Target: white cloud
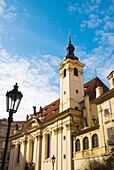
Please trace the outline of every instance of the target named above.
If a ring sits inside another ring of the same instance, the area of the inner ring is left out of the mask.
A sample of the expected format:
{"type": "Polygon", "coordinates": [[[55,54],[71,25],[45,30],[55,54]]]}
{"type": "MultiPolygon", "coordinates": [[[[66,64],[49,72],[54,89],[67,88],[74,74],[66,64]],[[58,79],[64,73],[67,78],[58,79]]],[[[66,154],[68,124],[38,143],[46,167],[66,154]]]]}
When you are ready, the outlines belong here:
{"type": "Polygon", "coordinates": [[[83,28],[87,26],[88,28],[92,28],[92,29],[97,27],[103,22],[99,19],[98,15],[92,14],[90,14],[89,17],[89,19],[85,21],[86,20],[82,21],[81,26],[81,28],[83,28]]]}
{"type": "Polygon", "coordinates": [[[9,6],[2,0],[0,0],[0,17],[4,18],[6,20],[10,20],[10,21],[14,19],[17,15],[17,8],[11,5],[9,6]]]}
{"type": "Polygon", "coordinates": [[[3,15],[4,11],[4,10],[6,6],[5,2],[2,0],[0,0],[0,16],[3,15]]]}
{"type": "MultiPolygon", "coordinates": [[[[34,57],[29,58],[24,58],[20,56],[16,55],[12,55],[6,51],[6,50],[1,47],[0,52],[0,102],[0,117],[6,117],[7,119],[7,115],[5,112],[5,93],[10,90],[12,90],[14,84],[17,82],[19,86],[19,92],[20,90],[23,94],[23,98],[19,108],[18,113],[15,114],[15,119],[21,120],[25,119],[26,115],[27,114],[31,114],[32,112],[32,106],[36,105],[38,110],[39,105],[43,106],[59,98],[59,81],[56,81],[57,78],[58,80],[58,76],[56,72],[56,68],[54,68],[51,64],[50,66],[49,59],[45,60],[45,56],[43,57],[42,55],[42,60],[34,57]]],[[[59,65],[59,58],[56,57],[56,62],[57,62],[58,60],[58,64],[56,63],[56,64],[59,65]]],[[[51,59],[54,56],[50,56],[51,59]]]]}

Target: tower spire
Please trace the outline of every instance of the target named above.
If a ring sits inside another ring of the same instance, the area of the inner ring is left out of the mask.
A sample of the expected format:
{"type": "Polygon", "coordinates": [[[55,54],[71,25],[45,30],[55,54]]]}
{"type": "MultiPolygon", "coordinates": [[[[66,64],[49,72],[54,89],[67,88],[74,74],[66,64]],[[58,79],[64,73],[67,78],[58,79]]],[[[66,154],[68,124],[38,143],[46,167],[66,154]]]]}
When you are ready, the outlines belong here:
{"type": "Polygon", "coordinates": [[[78,60],[78,56],[77,58],[74,54],[74,51],[75,49],[71,42],[71,38],[70,29],[68,34],[69,42],[69,43],[66,49],[67,53],[66,58],[69,58],[74,60],[78,60]]]}

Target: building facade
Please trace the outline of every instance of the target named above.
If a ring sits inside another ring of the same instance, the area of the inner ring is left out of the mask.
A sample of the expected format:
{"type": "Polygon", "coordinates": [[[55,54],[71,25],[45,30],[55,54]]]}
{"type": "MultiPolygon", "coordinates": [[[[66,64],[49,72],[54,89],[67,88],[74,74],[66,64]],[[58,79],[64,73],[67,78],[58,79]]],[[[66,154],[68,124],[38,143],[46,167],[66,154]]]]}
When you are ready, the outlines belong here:
{"type": "Polygon", "coordinates": [[[66,49],[67,53],[66,58],[62,62],[59,67],[60,75],[60,98],[47,106],[43,108],[41,106],[38,112],[34,106],[34,113],[28,116],[26,123],[23,125],[21,130],[19,130],[11,137],[12,145],[10,156],[9,170],[22,170],[26,169],[43,170],[51,170],[49,169],[58,170],[82,170],[87,169],[87,160],[91,159],[91,157],[98,157],[102,159],[103,155],[110,154],[112,145],[110,146],[111,141],[113,145],[113,132],[114,102],[114,71],[111,72],[108,77],[110,84],[110,89],[97,77],[88,82],[83,85],[83,68],[86,64],[81,63],[78,58],[74,54],[74,47],[71,42],[69,39],[69,43],[66,49]],[[55,164],[52,163],[52,158],[53,154],[55,158],[55,164]]]}
{"type": "MultiPolygon", "coordinates": [[[[4,119],[0,119],[0,168],[1,166],[3,155],[5,144],[6,135],[8,123],[6,118],[2,118],[4,119]]],[[[21,128],[22,124],[24,124],[25,121],[13,121],[11,126],[11,130],[10,135],[11,135],[15,132],[17,132],[15,131],[19,128],[21,128]]],[[[9,144],[7,156],[6,161],[6,169],[8,169],[9,160],[10,156],[10,151],[11,141],[9,144]]]]}

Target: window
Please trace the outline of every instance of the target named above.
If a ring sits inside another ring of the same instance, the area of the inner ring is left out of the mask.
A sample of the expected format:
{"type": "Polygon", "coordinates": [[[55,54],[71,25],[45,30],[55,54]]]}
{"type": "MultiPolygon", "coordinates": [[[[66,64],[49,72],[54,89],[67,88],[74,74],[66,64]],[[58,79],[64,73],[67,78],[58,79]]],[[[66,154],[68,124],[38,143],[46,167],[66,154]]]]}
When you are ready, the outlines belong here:
{"type": "Polygon", "coordinates": [[[89,149],[89,142],[88,137],[84,137],[83,142],[83,149],[85,150],[89,149]]]}
{"type": "Polygon", "coordinates": [[[112,127],[107,129],[108,137],[108,141],[109,145],[113,145],[114,143],[114,129],[112,127]]]}
{"type": "Polygon", "coordinates": [[[76,146],[75,144],[76,149],[76,153],[78,151],[80,151],[80,140],[78,138],[76,141],[76,146]]]}
{"type": "Polygon", "coordinates": [[[22,145],[18,144],[17,147],[17,163],[19,163],[20,155],[20,146],[22,145]]]}
{"type": "Polygon", "coordinates": [[[66,69],[64,69],[64,72],[63,77],[66,77],[66,69]]]}
{"type": "Polygon", "coordinates": [[[78,107],[75,107],[75,110],[78,110],[78,107]]]}
{"type": "Polygon", "coordinates": [[[98,138],[97,134],[94,134],[92,137],[92,148],[95,148],[99,146],[98,138]]]}
{"type": "Polygon", "coordinates": [[[74,75],[77,76],[78,76],[78,70],[75,66],[74,71],[74,75]]]}
{"type": "Polygon", "coordinates": [[[109,103],[105,103],[104,108],[104,116],[108,116],[110,111],[109,103]]]}
{"type": "Polygon", "coordinates": [[[46,134],[46,158],[49,158],[50,156],[50,148],[51,138],[49,133],[47,136],[46,134]]]}

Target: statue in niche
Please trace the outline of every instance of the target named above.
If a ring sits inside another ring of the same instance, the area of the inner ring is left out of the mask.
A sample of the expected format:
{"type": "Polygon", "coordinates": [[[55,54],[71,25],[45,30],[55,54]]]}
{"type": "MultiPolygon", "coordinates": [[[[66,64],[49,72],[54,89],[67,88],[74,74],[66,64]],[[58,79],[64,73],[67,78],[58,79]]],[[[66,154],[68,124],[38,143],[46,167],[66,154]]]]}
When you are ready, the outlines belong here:
{"type": "Polygon", "coordinates": [[[84,127],[88,127],[87,120],[87,118],[85,117],[83,118],[84,126],[84,127]]]}

